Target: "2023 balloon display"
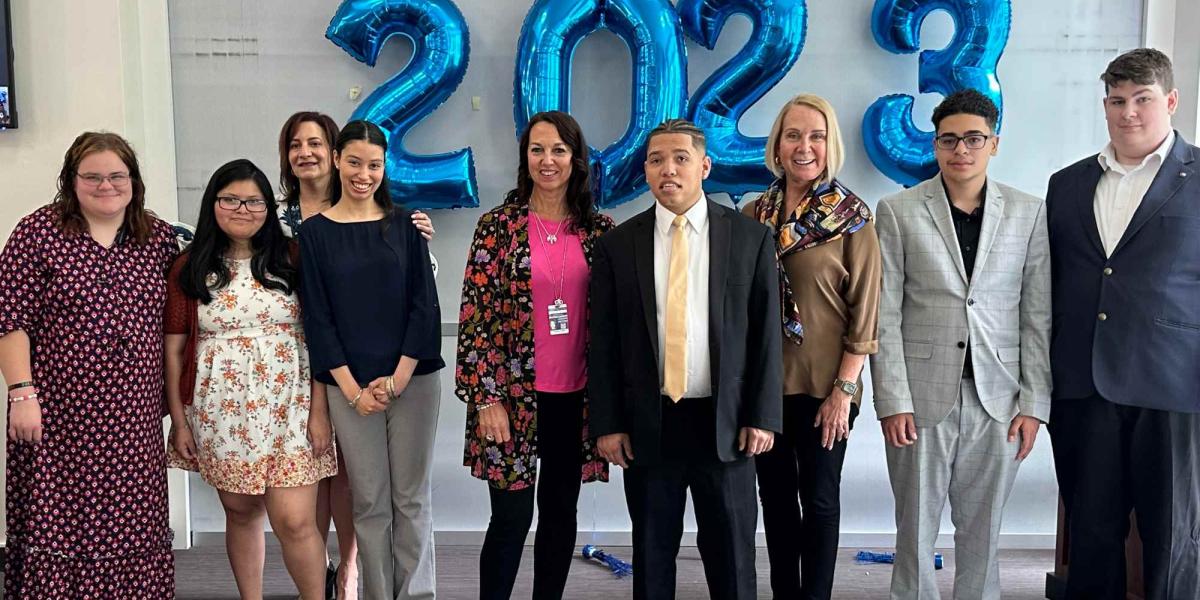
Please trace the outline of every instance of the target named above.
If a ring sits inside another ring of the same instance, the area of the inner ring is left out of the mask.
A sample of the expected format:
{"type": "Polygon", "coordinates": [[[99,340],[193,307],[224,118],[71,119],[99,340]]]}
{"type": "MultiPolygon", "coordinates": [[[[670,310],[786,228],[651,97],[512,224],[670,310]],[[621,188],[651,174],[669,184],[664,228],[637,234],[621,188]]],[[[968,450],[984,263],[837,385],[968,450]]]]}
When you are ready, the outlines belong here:
{"type": "Polygon", "coordinates": [[[473,154],[470,148],[429,156],[414,155],[403,149],[404,136],[419,122],[445,101],[461,83],[467,68],[469,53],[469,35],[465,20],[451,0],[345,0],[339,7],[326,32],[325,36],[361,62],[373,67],[383,45],[394,35],[404,35],[413,42],[413,55],[406,67],[372,92],[352,114],[351,119],[365,119],[379,125],[389,136],[386,171],[390,190],[396,200],[414,208],[450,208],[479,205],[473,154]]]}
{"type": "MultiPolygon", "coordinates": [[[[877,0],[872,15],[872,30],[877,43],[890,52],[899,54],[916,52],[919,48],[920,27],[925,17],[934,10],[943,10],[949,13],[955,24],[954,38],[944,49],[922,51],[919,58],[918,86],[921,92],[933,92],[946,95],[960,89],[975,88],[990,97],[1003,114],[1001,87],[996,74],[997,65],[1007,41],[1011,19],[1011,0],[877,0]]],[[[867,154],[878,169],[893,180],[906,186],[912,186],[933,176],[938,170],[933,147],[933,132],[919,129],[912,121],[913,96],[894,94],[877,99],[864,114],[862,133],[867,154]]]]}
{"type": "MultiPolygon", "coordinates": [[[[534,113],[546,110],[569,110],[573,52],[581,40],[603,27],[625,42],[633,59],[630,123],[622,136],[603,150],[592,151],[598,205],[610,208],[636,197],[647,189],[642,164],[648,131],[667,118],[687,116],[706,130],[713,169],[704,189],[729,194],[736,203],[743,193],[763,190],[773,177],[763,163],[766,139],[743,136],[738,130],[738,119],[784,77],[802,53],[806,32],[806,0],[678,0],[674,8],[668,0],[534,0],[520,31],[514,75],[514,119],[518,135],[534,113]],[[749,41],[738,53],[704,81],[688,102],[685,35],[712,50],[728,17],[736,13],[746,14],[754,25],[749,41]]],[[[372,66],[381,48],[393,34],[410,37],[415,49],[408,65],[371,94],[351,117],[373,120],[391,135],[387,173],[393,194],[414,208],[448,208],[479,205],[471,148],[430,156],[415,156],[402,149],[403,136],[451,95],[463,80],[470,52],[466,22],[451,0],[343,0],[327,30],[327,37],[360,61],[372,66]]],[[[920,53],[918,90],[945,94],[968,87],[981,90],[1003,108],[996,67],[1008,38],[1012,0],[875,0],[871,27],[878,45],[892,53],[911,53],[919,50],[920,25],[933,10],[948,11],[955,23],[955,37],[945,49],[920,53]]],[[[879,170],[898,183],[912,185],[936,173],[931,134],[912,123],[912,96],[895,94],[878,99],[864,114],[863,137],[868,156],[879,170]]]]}

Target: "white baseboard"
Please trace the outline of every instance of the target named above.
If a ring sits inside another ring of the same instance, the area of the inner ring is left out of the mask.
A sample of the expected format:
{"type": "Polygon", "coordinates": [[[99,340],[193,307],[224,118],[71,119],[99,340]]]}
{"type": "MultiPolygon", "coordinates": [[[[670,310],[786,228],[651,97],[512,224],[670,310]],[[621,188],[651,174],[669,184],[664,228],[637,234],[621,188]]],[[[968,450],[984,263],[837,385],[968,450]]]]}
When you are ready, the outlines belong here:
{"type": "MultiPolygon", "coordinates": [[[[892,548],[895,544],[895,533],[841,532],[839,547],[853,549],[858,548],[869,549],[892,548]]],[[[1054,549],[1056,537],[1052,534],[1028,534],[1010,533],[1000,535],[1000,549],[1054,549]]],[[[577,536],[577,545],[591,544],[605,546],[631,546],[631,533],[627,531],[580,531],[577,536]]],[[[435,532],[435,544],[450,546],[477,546],[483,543],[485,531],[453,531],[443,530],[435,532]]],[[[192,538],[193,546],[224,546],[224,532],[194,532],[192,538]]],[[[936,545],[939,549],[953,548],[953,533],[944,533],[939,535],[936,545]]],[[[685,532],[680,543],[684,546],[695,546],[695,532],[685,532]]],[[[756,546],[765,547],[764,533],[759,532],[756,537],[756,546]]],[[[532,531],[527,538],[526,545],[532,545],[534,538],[532,531]]],[[[270,535],[269,540],[275,543],[274,537],[270,535]]]]}

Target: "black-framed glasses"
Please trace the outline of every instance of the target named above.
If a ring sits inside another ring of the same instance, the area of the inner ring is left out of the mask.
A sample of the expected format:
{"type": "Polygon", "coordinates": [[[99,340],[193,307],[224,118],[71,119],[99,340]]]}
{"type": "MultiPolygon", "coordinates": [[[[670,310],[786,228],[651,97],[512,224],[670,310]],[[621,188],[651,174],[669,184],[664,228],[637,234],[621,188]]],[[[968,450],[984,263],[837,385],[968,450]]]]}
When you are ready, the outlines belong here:
{"type": "Polygon", "coordinates": [[[244,199],[228,196],[218,196],[217,203],[220,208],[230,211],[235,211],[244,206],[248,212],[255,213],[265,212],[267,209],[267,204],[266,200],[259,198],[252,198],[244,199]]]}
{"type": "Polygon", "coordinates": [[[88,186],[94,188],[100,187],[106,180],[114,187],[123,188],[129,185],[131,181],[131,176],[127,173],[117,172],[119,173],[113,173],[107,176],[95,173],[77,173],[78,179],[88,186]]]}
{"type": "Polygon", "coordinates": [[[964,143],[966,148],[974,150],[982,149],[988,140],[995,136],[982,134],[969,134],[965,136],[959,136],[952,134],[943,134],[935,137],[935,144],[938,149],[950,151],[956,149],[960,141],[964,143]]]}

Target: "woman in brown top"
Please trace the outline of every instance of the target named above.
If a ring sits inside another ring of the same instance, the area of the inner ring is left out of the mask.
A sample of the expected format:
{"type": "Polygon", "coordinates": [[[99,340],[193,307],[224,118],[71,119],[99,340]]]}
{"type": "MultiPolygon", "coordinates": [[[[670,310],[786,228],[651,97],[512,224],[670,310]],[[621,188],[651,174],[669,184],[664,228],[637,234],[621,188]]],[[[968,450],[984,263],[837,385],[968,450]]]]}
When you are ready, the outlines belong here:
{"type": "Polygon", "coordinates": [[[881,276],[881,256],[870,208],[836,179],[845,155],[833,106],[818,96],[803,94],[788,101],[777,116],[767,141],[766,164],[779,178],[744,212],[774,230],[780,270],[784,348],[783,434],[777,434],[773,450],[757,457],[757,469],[771,572],[771,582],[774,598],[826,599],[831,597],[840,521],[840,477],[849,434],[861,399],[861,372],[866,356],[877,351],[877,316],[881,276]]]}

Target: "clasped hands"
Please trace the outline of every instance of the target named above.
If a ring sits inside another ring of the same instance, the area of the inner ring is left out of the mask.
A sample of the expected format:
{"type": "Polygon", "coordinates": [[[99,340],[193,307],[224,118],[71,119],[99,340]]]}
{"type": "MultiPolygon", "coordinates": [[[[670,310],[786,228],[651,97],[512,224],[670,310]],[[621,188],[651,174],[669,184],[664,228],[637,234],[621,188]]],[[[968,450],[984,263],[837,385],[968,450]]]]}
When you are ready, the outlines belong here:
{"type": "Polygon", "coordinates": [[[359,415],[366,416],[386,410],[393,398],[399,396],[409,383],[407,379],[401,381],[398,376],[394,375],[377,378],[364,387],[361,395],[355,404],[355,408],[359,415]],[[388,379],[392,379],[391,397],[389,396],[388,379]]]}

